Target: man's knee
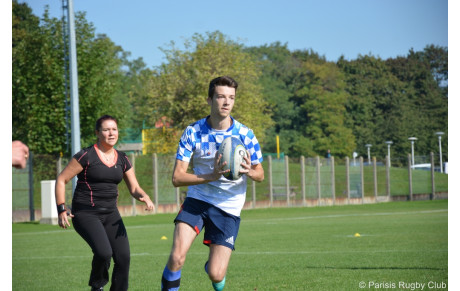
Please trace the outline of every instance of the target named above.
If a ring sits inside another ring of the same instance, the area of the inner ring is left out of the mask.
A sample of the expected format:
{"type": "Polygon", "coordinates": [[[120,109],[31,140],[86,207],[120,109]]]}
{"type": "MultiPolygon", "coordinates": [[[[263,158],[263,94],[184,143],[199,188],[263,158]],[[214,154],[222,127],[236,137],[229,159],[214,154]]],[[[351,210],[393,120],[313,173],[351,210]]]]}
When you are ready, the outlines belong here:
{"type": "Polygon", "coordinates": [[[211,281],[217,283],[222,281],[225,277],[225,273],[223,272],[215,271],[214,273],[211,269],[208,274],[209,277],[211,281]]]}
{"type": "Polygon", "coordinates": [[[182,268],[185,262],[186,256],[185,254],[176,253],[172,252],[170,256],[167,264],[169,269],[175,271],[176,271],[182,268]]]}
{"type": "Polygon", "coordinates": [[[210,266],[208,265],[210,264],[206,263],[205,269],[209,276],[210,280],[216,283],[220,282],[225,278],[226,272],[226,268],[221,267],[223,266],[216,267],[210,266]]]}

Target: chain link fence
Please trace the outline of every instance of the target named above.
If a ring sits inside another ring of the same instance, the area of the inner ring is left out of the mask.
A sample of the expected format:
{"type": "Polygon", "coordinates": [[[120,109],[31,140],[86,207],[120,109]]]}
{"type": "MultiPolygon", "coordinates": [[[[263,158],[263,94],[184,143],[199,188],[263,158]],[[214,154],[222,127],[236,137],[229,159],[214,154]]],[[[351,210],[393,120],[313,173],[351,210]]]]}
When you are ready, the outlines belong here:
{"type": "MultiPolygon", "coordinates": [[[[447,198],[448,188],[447,174],[439,172],[439,162],[435,153],[428,156],[414,156],[416,167],[410,166],[411,161],[410,157],[392,157],[391,164],[384,160],[373,159],[370,163],[361,157],[354,159],[343,159],[312,157],[291,158],[283,155],[277,158],[272,155],[265,156],[263,164],[265,172],[265,181],[258,183],[248,180],[246,208],[281,206],[308,206],[376,202],[381,201],[442,198],[447,198]]],[[[41,190],[40,182],[44,180],[54,180],[59,172],[65,167],[69,159],[47,155],[32,155],[26,169],[21,170],[13,169],[13,206],[13,221],[39,220],[41,205],[41,190]],[[22,218],[16,218],[20,213],[22,218]]],[[[144,155],[129,155],[139,183],[156,205],[156,212],[176,212],[186,196],[187,187],[174,188],[171,182],[172,173],[175,161],[175,155],[160,154],[144,155]]],[[[133,207],[142,204],[132,198],[124,182],[120,182],[118,204],[122,207],[133,207]]],[[[72,198],[72,183],[69,182],[66,188],[66,202],[70,205],[72,198]]],[[[138,214],[134,210],[126,212],[133,215],[138,214]]]]}

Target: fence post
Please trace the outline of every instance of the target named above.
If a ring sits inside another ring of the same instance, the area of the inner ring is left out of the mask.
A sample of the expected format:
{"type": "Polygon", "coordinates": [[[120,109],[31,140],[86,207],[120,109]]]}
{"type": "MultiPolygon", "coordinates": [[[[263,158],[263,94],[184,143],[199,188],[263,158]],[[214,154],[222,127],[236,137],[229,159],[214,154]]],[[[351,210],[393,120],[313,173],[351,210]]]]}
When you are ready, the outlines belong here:
{"type": "Polygon", "coordinates": [[[269,191],[270,207],[274,206],[273,205],[273,185],[272,168],[272,158],[269,154],[268,159],[269,177],[269,191]]]}
{"type": "Polygon", "coordinates": [[[345,159],[346,173],[346,189],[347,199],[348,205],[350,202],[350,177],[349,158],[348,155],[345,159]]]}
{"type": "MultiPolygon", "coordinates": [[[[133,196],[132,199],[132,215],[135,216],[137,215],[136,202],[136,200],[133,196]]],[[[134,154],[131,153],[130,156],[132,163],[132,167],[135,174],[135,158],[134,154]]]]}
{"type": "Polygon", "coordinates": [[[59,157],[56,164],[56,168],[57,172],[56,177],[59,176],[60,172],[61,174],[62,168],[62,158],[60,155],[59,157]]]}
{"type": "Polygon", "coordinates": [[[374,194],[376,200],[377,200],[378,192],[377,174],[377,169],[376,158],[374,155],[373,160],[373,170],[374,194]]]}
{"type": "Polygon", "coordinates": [[[389,156],[386,156],[386,193],[389,199],[390,197],[390,179],[390,166],[391,168],[389,156]]]}
{"type": "Polygon", "coordinates": [[[336,196],[335,195],[335,160],[333,156],[332,155],[330,159],[331,165],[331,188],[333,201],[333,205],[335,205],[336,196]]]}
{"type": "MultiPolygon", "coordinates": [[[[175,187],[176,201],[176,211],[179,211],[180,207],[180,189],[179,187],[175,187]]],[[[157,205],[156,206],[157,208],[157,205]]]]}
{"type": "Polygon", "coordinates": [[[29,168],[29,182],[28,180],[29,186],[29,207],[30,217],[30,221],[35,221],[35,217],[34,200],[34,194],[33,175],[33,158],[34,156],[32,152],[29,152],[28,164],[29,168]]]}
{"type": "Polygon", "coordinates": [[[361,192],[362,204],[364,204],[364,198],[365,194],[364,189],[364,172],[363,157],[361,156],[359,160],[360,162],[360,171],[361,187],[361,192]]]}
{"type": "Polygon", "coordinates": [[[306,206],[306,193],[305,176],[305,157],[302,155],[300,160],[301,164],[301,179],[302,197],[302,205],[305,206],[306,206]]]}
{"type": "Polygon", "coordinates": [[[316,162],[317,182],[317,190],[318,204],[320,207],[321,203],[321,195],[320,172],[320,160],[319,156],[316,156],[316,162]]]}
{"type": "Polygon", "coordinates": [[[287,205],[288,206],[290,206],[290,189],[289,172],[289,158],[286,154],[285,156],[285,171],[286,193],[287,199],[286,197],[287,205]]]}
{"type": "Polygon", "coordinates": [[[432,152],[430,153],[431,167],[431,180],[432,188],[430,200],[434,200],[435,198],[435,184],[434,161],[434,153],[432,152]]]}
{"type": "Polygon", "coordinates": [[[412,171],[411,158],[411,154],[408,154],[408,167],[409,185],[409,197],[408,197],[411,202],[413,198],[412,180],[412,171]]]}
{"type": "MultiPolygon", "coordinates": [[[[157,207],[154,208],[157,209],[159,205],[158,202],[158,160],[157,155],[155,152],[152,157],[153,157],[153,173],[154,199],[155,202],[154,202],[157,207]]],[[[156,214],[156,209],[155,212],[156,214]]]]}

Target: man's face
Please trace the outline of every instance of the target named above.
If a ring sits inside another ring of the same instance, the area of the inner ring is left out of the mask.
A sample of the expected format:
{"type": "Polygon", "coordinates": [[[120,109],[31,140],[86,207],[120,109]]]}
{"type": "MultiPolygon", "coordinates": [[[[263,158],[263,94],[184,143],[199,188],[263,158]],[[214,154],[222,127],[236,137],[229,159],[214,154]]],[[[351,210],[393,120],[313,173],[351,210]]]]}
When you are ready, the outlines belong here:
{"type": "Polygon", "coordinates": [[[208,98],[208,104],[211,105],[211,115],[214,116],[226,117],[229,116],[233,108],[235,99],[235,93],[236,93],[235,89],[227,86],[216,86],[214,95],[212,99],[208,98]]]}

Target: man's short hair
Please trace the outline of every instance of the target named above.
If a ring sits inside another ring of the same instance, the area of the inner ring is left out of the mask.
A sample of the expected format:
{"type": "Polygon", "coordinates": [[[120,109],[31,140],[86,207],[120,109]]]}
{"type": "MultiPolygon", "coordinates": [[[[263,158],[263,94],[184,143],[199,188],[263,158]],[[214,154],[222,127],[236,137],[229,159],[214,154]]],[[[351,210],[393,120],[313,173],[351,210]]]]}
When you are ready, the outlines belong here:
{"type": "Polygon", "coordinates": [[[232,78],[228,76],[223,76],[212,79],[210,83],[208,93],[208,98],[212,98],[215,92],[215,88],[218,86],[227,86],[231,88],[235,88],[235,94],[238,87],[238,83],[232,78]]]}

